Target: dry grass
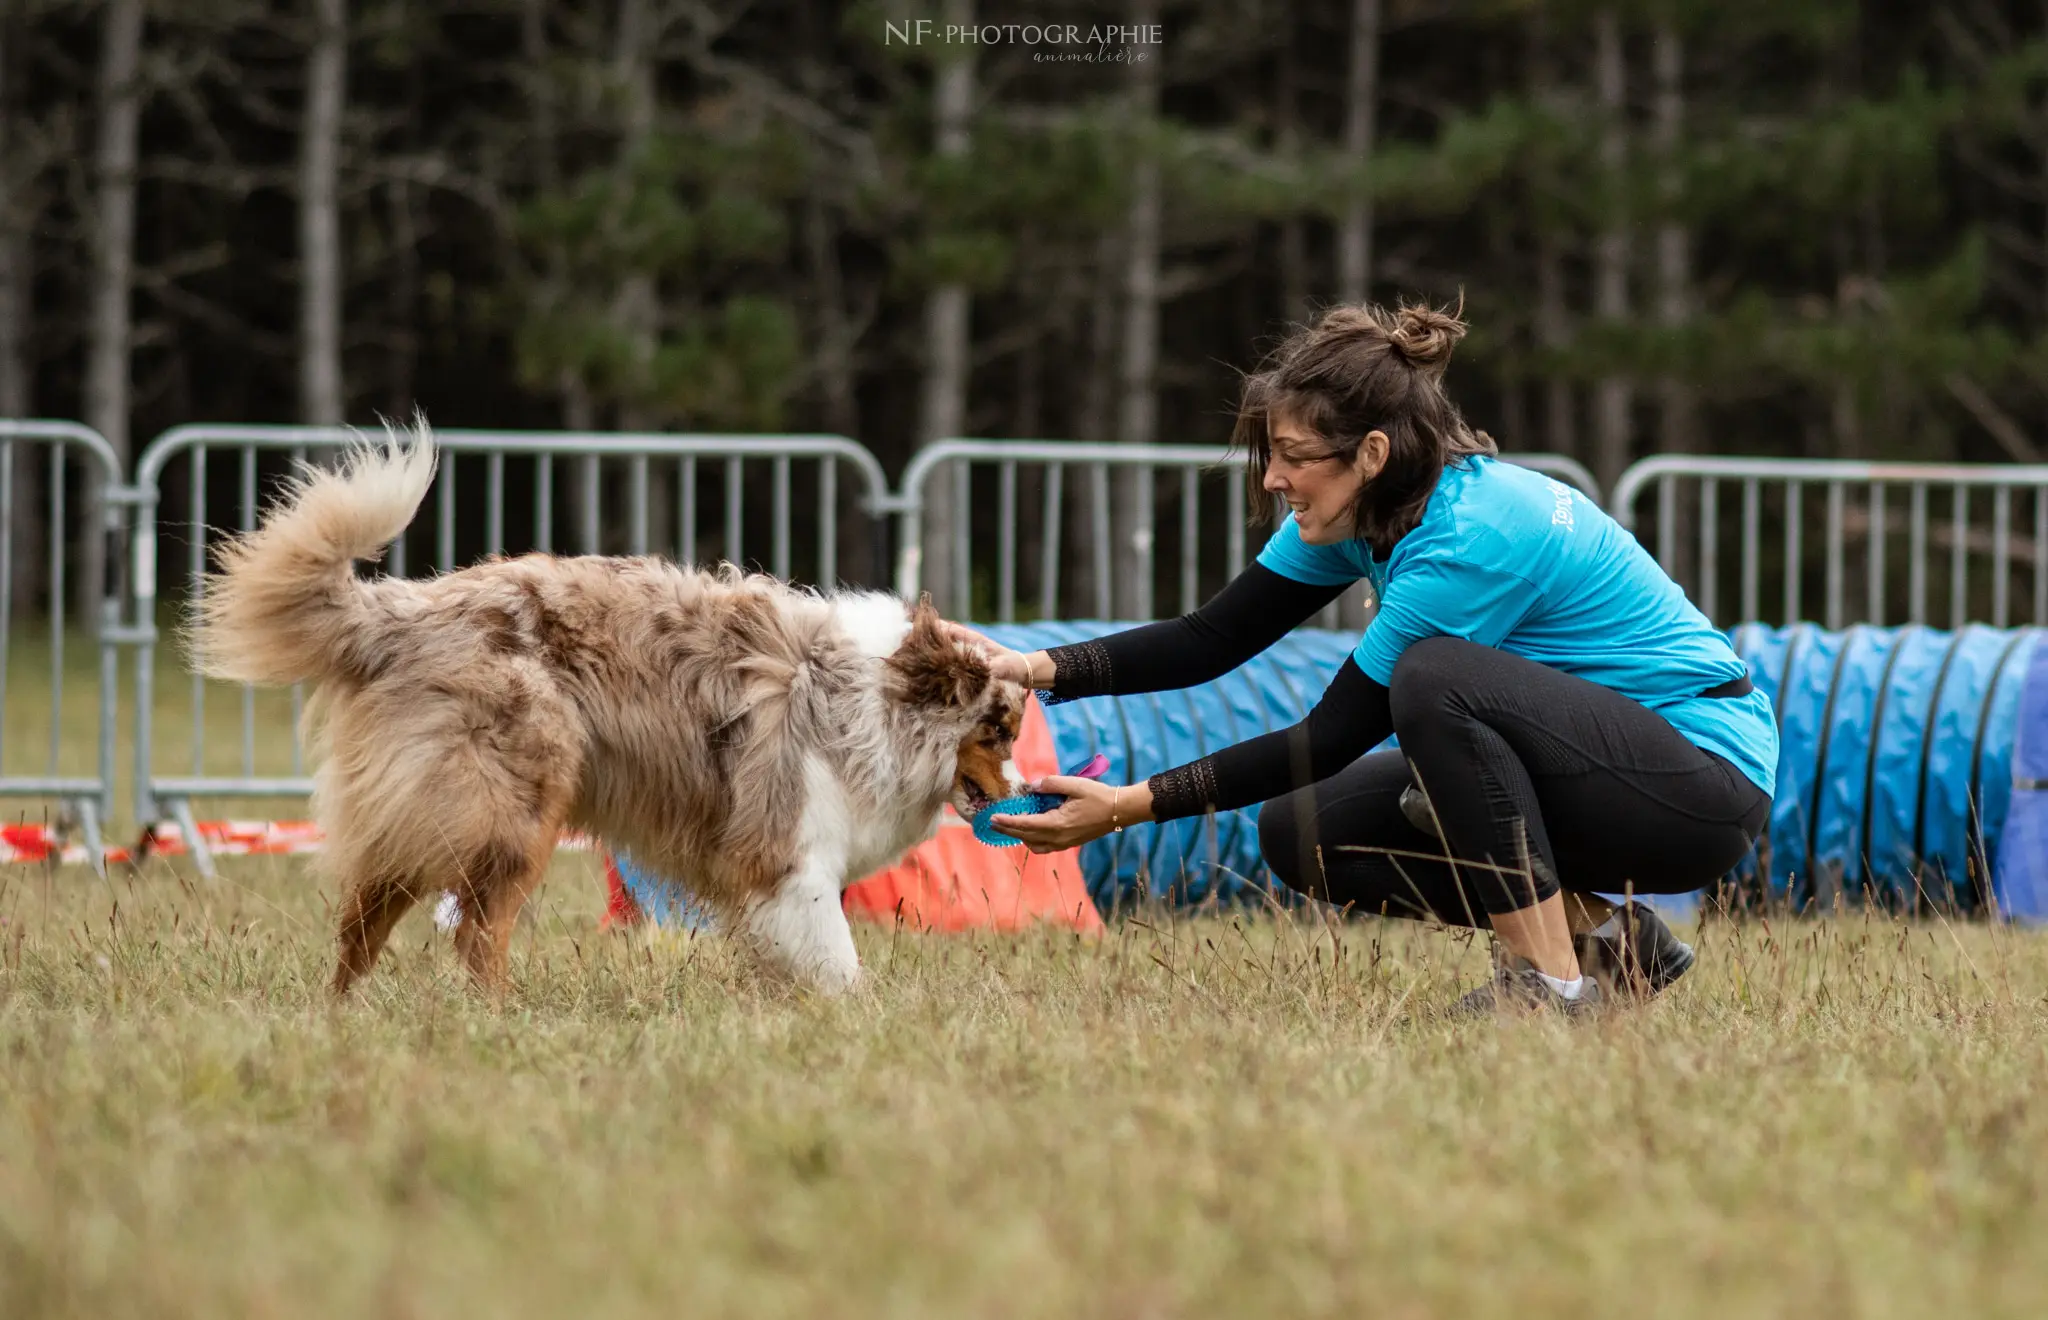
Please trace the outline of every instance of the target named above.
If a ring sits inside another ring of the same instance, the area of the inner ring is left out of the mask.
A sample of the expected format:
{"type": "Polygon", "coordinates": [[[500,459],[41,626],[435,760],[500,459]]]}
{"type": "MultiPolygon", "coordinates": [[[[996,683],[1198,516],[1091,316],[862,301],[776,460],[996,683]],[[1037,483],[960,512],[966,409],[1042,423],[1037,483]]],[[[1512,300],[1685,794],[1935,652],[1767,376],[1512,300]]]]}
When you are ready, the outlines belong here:
{"type": "Polygon", "coordinates": [[[515,955],[513,991],[496,1007],[465,990],[443,939],[415,915],[358,1001],[337,1009],[322,997],[329,956],[323,891],[296,864],[248,859],[211,886],[159,869],[102,885],[85,874],[17,871],[0,882],[0,1314],[960,1315],[2036,1315],[2048,1313],[2044,1014],[2048,952],[2028,933],[1867,921],[1708,928],[1702,968],[1663,1004],[1596,1023],[1443,1024],[1426,1014],[1483,971],[1480,951],[1437,932],[1218,918],[1122,925],[1094,943],[1070,936],[935,938],[864,928],[870,988],[846,1002],[819,1001],[759,983],[718,939],[600,935],[589,859],[565,857],[515,955]]]}
{"type": "MultiPolygon", "coordinates": [[[[2048,945],[2028,932],[1869,920],[1708,928],[1701,969],[1663,1004],[1584,1027],[1439,1023],[1428,1014],[1484,972],[1481,952],[1444,934],[1394,926],[1162,918],[1117,926],[1108,937],[936,938],[864,928],[869,990],[829,1003],[763,985],[716,939],[600,935],[591,859],[564,856],[514,960],[514,988],[502,1006],[476,1000],[426,919],[414,916],[359,1000],[338,1010],[324,1000],[329,925],[324,890],[295,862],[232,859],[213,885],[155,866],[102,884],[83,871],[0,873],[0,1314],[1238,1315],[2048,1314],[2048,1263],[2043,1263],[2048,945]]],[[[1,739],[10,773],[40,768],[49,749],[48,639],[16,634],[1,739]]],[[[58,761],[67,773],[92,764],[94,656],[75,640],[66,656],[58,761]]],[[[159,766],[191,766],[191,683],[167,648],[158,663],[159,766]]],[[[215,688],[206,702],[207,769],[239,769],[241,694],[215,688]]],[[[259,695],[257,766],[288,770],[288,697],[259,695]]],[[[290,815],[291,801],[232,809],[290,815]]]]}

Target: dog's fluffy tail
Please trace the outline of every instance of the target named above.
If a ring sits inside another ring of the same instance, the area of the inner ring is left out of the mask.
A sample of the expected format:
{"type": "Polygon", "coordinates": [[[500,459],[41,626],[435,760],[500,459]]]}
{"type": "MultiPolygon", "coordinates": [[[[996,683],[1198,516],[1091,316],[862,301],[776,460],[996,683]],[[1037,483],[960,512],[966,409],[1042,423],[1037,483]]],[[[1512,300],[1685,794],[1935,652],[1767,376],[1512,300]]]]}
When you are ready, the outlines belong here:
{"type": "Polygon", "coordinates": [[[219,571],[209,577],[186,634],[194,667],[214,678],[263,684],[286,684],[351,671],[373,673],[385,642],[369,584],[354,579],[352,560],[377,558],[411,521],[436,474],[436,446],[422,416],[409,429],[387,426],[383,442],[358,437],[335,471],[302,465],[278,505],[258,529],[224,544],[218,552],[219,571]]]}

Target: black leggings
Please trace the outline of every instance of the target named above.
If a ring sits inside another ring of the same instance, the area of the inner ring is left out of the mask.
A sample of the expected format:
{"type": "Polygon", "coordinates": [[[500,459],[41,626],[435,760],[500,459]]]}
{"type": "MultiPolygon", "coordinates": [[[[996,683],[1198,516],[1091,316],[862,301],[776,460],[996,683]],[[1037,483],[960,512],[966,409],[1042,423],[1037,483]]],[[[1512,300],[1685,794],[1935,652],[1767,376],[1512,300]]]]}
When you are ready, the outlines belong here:
{"type": "Polygon", "coordinates": [[[1679,893],[1709,885],[1743,858],[1768,817],[1770,798],[1727,760],[1696,747],[1654,711],[1605,687],[1503,651],[1455,639],[1433,638],[1411,645],[1394,670],[1390,701],[1399,748],[1365,755],[1331,778],[1264,804],[1259,820],[1261,851],[1277,877],[1296,891],[1356,910],[1485,927],[1488,914],[1519,910],[1561,891],[1679,893]],[[1416,779],[1426,786],[1445,839],[1418,828],[1399,807],[1399,794],[1416,779]]]}

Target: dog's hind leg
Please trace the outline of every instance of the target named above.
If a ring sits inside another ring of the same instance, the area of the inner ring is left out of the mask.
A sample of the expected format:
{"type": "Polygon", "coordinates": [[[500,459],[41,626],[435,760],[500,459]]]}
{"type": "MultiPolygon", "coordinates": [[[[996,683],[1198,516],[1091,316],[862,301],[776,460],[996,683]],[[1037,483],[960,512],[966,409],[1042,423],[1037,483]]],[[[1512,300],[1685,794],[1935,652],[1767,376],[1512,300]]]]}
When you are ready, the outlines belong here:
{"type": "Polygon", "coordinates": [[[339,931],[339,959],[330,987],[335,996],[346,993],[355,981],[367,973],[377,959],[396,924],[417,899],[417,892],[410,878],[386,872],[371,871],[358,880],[345,901],[339,931]]]}
{"type": "Polygon", "coordinates": [[[743,935],[766,965],[820,991],[835,994],[853,989],[860,980],[860,962],[842,906],[839,873],[815,857],[806,857],[782,882],[773,893],[749,902],[743,910],[741,925],[743,935]]]}
{"type": "Polygon", "coordinates": [[[529,839],[518,841],[508,839],[483,846],[470,854],[454,887],[463,914],[455,936],[457,950],[478,986],[493,991],[502,990],[512,937],[521,908],[544,878],[556,844],[558,826],[548,822],[535,830],[529,839]]]}

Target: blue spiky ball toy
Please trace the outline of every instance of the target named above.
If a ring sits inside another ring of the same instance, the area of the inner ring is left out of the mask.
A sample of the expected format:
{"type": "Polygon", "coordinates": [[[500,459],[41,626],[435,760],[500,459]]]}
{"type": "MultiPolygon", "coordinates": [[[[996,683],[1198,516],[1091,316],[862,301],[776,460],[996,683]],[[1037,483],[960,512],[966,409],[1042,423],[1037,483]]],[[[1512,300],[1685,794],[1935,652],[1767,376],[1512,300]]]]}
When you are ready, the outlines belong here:
{"type": "MultiPolygon", "coordinates": [[[[1054,810],[1067,799],[1064,795],[1040,792],[1019,795],[997,801],[977,813],[971,822],[975,838],[986,845],[994,847],[1019,846],[1023,841],[995,830],[990,822],[997,815],[1037,815],[1054,810]]],[[[1080,766],[1068,772],[1070,777],[1098,779],[1109,767],[1108,757],[1098,753],[1080,766]]]]}

